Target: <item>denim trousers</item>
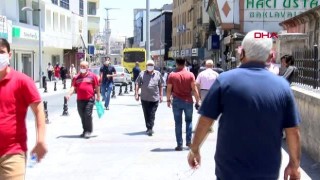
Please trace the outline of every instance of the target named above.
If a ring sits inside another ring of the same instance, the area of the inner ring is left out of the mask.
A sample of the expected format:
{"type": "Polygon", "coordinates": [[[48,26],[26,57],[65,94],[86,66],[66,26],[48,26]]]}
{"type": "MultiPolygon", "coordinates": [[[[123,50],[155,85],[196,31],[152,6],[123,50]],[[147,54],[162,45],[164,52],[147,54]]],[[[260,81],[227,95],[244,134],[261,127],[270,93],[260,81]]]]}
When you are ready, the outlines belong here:
{"type": "Polygon", "coordinates": [[[113,88],[113,83],[102,83],[101,86],[101,91],[103,98],[105,101],[105,107],[107,108],[109,106],[111,93],[113,88]]]}
{"type": "Polygon", "coordinates": [[[182,115],[184,111],[186,126],[186,144],[187,144],[191,143],[192,133],[192,123],[193,107],[193,103],[187,102],[177,98],[173,98],[172,104],[172,108],[175,122],[175,132],[177,144],[178,146],[182,146],[183,145],[182,130],[182,115]]]}

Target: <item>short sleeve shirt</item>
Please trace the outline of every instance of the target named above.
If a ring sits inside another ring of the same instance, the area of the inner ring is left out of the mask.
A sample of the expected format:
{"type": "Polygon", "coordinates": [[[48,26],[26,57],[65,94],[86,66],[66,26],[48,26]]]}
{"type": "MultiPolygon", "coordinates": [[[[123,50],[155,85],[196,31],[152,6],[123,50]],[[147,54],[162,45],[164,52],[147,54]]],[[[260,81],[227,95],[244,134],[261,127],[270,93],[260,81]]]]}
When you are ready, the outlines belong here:
{"type": "Polygon", "coordinates": [[[221,74],[211,88],[201,106],[199,112],[202,115],[216,120],[220,114],[216,152],[215,156],[216,166],[216,175],[221,179],[278,179],[281,162],[281,150],[282,132],[283,128],[288,128],[298,126],[301,120],[295,103],[293,94],[288,83],[285,79],[275,75],[267,70],[262,64],[251,62],[242,65],[238,68],[221,74]]]}
{"type": "Polygon", "coordinates": [[[136,81],[136,83],[141,89],[141,100],[153,102],[159,101],[159,88],[161,85],[162,87],[164,82],[160,72],[155,70],[154,70],[152,74],[149,73],[145,71],[141,72],[138,77],[136,81]]]}
{"type": "Polygon", "coordinates": [[[195,80],[194,74],[186,70],[186,68],[185,68],[181,70],[176,70],[170,73],[168,79],[167,84],[172,84],[172,97],[180,99],[186,102],[193,102],[192,95],[192,89],[191,84],[196,81],[195,80]]]}
{"type": "Polygon", "coordinates": [[[209,90],[212,85],[216,79],[219,75],[218,73],[213,70],[209,68],[203,71],[197,76],[196,83],[200,85],[200,89],[205,90],[209,90]]]}
{"type": "Polygon", "coordinates": [[[107,78],[107,75],[111,75],[116,73],[116,71],[114,67],[115,66],[109,65],[107,66],[103,65],[100,69],[100,73],[103,73],[102,83],[105,84],[113,83],[113,78],[111,77],[112,78],[107,78]]]}
{"type": "Polygon", "coordinates": [[[141,71],[139,67],[134,67],[132,71],[133,71],[133,79],[135,82],[138,77],[141,71]]]}
{"type": "Polygon", "coordinates": [[[13,154],[22,153],[27,151],[27,143],[26,120],[26,116],[28,108],[32,103],[41,102],[41,98],[37,88],[34,82],[31,78],[24,74],[11,69],[9,73],[0,81],[0,142],[0,157],[7,154],[13,154]]]}
{"type": "Polygon", "coordinates": [[[77,94],[77,99],[80,100],[89,100],[93,98],[94,98],[95,92],[95,88],[100,85],[99,84],[98,80],[97,75],[91,72],[89,72],[85,75],[82,75],[80,74],[73,78],[72,82],[72,86],[75,87],[77,94]]]}

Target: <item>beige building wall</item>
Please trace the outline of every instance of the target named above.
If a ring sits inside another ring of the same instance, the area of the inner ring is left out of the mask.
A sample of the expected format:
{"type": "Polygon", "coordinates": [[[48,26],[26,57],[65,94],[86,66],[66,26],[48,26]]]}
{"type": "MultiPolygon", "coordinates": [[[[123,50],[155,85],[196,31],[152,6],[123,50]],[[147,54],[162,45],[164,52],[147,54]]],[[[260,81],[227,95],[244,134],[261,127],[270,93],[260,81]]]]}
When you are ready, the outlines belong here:
{"type": "MultiPolygon", "coordinates": [[[[202,0],[173,0],[173,6],[172,27],[173,25],[172,38],[173,43],[172,46],[172,51],[176,51],[194,48],[204,43],[204,36],[202,32],[202,0]]],[[[181,52],[178,54],[181,55],[181,52]]]]}

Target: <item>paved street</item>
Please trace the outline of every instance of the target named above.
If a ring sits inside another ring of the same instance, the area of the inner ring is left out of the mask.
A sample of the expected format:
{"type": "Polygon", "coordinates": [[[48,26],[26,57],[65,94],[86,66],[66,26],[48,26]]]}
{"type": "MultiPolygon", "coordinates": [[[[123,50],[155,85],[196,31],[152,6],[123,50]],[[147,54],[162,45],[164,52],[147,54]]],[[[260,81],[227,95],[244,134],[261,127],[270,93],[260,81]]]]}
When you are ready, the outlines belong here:
{"type": "MultiPolygon", "coordinates": [[[[69,103],[69,116],[61,116],[63,109],[63,96],[67,90],[62,90],[62,85],[60,91],[54,92],[53,89],[48,93],[44,95],[43,99],[48,101],[49,119],[51,122],[47,127],[47,131],[48,153],[45,159],[39,164],[32,168],[27,169],[27,180],[103,180],[107,179],[126,180],[130,179],[135,180],[166,180],[191,179],[198,180],[215,179],[214,172],[215,167],[214,158],[217,124],[214,125],[214,132],[209,135],[202,149],[202,166],[197,170],[193,172],[189,167],[186,160],[188,152],[187,148],[181,152],[173,151],[176,145],[174,131],[174,123],[171,109],[167,108],[165,103],[160,104],[157,112],[155,126],[155,134],[151,137],[145,135],[145,128],[143,115],[140,103],[134,100],[132,92],[128,95],[120,96],[111,100],[110,110],[106,111],[102,118],[98,119],[96,111],[93,112],[94,132],[91,139],[78,138],[82,132],[81,123],[76,109],[75,96],[72,97],[69,103]]],[[[302,180],[315,179],[320,179],[320,172],[318,167],[309,158],[304,156],[302,164],[303,168],[302,176],[302,180]]],[[[35,134],[33,117],[30,112],[27,121],[29,139],[28,144],[30,150],[33,146],[35,141],[35,134]]],[[[283,150],[283,163],[282,168],[284,168],[288,161],[288,156],[285,150],[283,150]]],[[[197,122],[198,115],[194,111],[194,122],[197,122]]],[[[280,177],[284,177],[281,173],[280,177]]]]}

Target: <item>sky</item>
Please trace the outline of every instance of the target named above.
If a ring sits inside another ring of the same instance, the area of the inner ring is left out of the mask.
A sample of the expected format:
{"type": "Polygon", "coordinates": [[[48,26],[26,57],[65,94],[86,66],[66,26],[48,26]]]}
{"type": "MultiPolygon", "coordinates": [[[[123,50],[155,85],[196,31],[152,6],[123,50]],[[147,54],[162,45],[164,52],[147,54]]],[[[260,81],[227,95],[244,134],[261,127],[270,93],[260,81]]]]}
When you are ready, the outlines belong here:
{"type": "MultiPolygon", "coordinates": [[[[100,0],[100,4],[98,12],[98,14],[101,18],[100,19],[100,31],[103,31],[103,29],[105,25],[106,11],[104,8],[120,8],[113,10],[109,10],[109,19],[113,19],[115,20],[110,20],[111,33],[111,37],[116,37],[123,36],[132,37],[133,35],[133,9],[140,8],[146,8],[146,0],[100,0]]],[[[165,4],[169,4],[173,2],[173,0],[149,0],[150,4],[150,8],[153,9],[155,8],[160,9],[165,4]]]]}

